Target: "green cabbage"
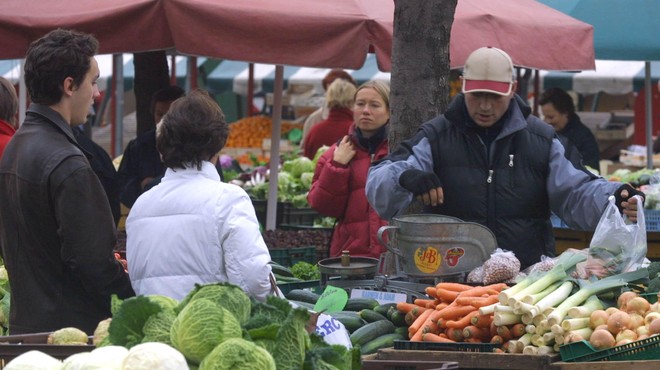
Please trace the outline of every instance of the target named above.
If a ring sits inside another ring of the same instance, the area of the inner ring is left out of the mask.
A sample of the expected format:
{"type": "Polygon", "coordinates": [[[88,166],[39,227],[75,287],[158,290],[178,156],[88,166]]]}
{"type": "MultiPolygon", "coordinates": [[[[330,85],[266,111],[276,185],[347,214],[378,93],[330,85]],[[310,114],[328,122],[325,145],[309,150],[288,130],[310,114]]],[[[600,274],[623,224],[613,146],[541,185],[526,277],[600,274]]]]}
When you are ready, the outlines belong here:
{"type": "Polygon", "coordinates": [[[311,187],[314,174],[313,172],[306,172],[301,175],[300,180],[302,186],[304,190],[308,191],[311,187]]]}
{"type": "Polygon", "coordinates": [[[329,146],[324,145],[319,148],[315,154],[313,159],[312,161],[314,165],[315,168],[316,166],[316,165],[321,156],[329,149],[329,146]]]}
{"type": "Polygon", "coordinates": [[[214,284],[198,285],[184,298],[178,309],[195,300],[203,298],[211,300],[218,305],[227,309],[233,314],[241,325],[245,324],[250,317],[251,303],[249,296],[238,286],[228,283],[212,283],[214,284]]]}
{"type": "Polygon", "coordinates": [[[192,300],[183,308],[174,321],[170,333],[172,345],[180,351],[186,358],[195,363],[199,363],[219,344],[228,339],[242,336],[242,330],[238,321],[230,311],[205,298],[200,298],[192,300]]]}
{"type": "Polygon", "coordinates": [[[275,348],[271,353],[275,360],[278,369],[298,369],[302,368],[305,357],[306,350],[310,347],[310,339],[306,329],[306,325],[310,318],[309,312],[303,308],[295,308],[290,311],[287,318],[277,332],[277,336],[275,342],[275,348]]]}
{"type": "Polygon", "coordinates": [[[149,317],[145,323],[142,330],[144,334],[144,338],[142,339],[142,343],[151,342],[159,342],[171,345],[170,332],[174,321],[176,317],[176,315],[173,310],[169,309],[170,310],[164,310],[156,314],[149,317]]]}
{"type": "Polygon", "coordinates": [[[315,168],[315,162],[304,156],[300,157],[286,161],[282,164],[282,171],[290,173],[294,179],[299,179],[303,173],[308,172],[313,172],[315,168]]]}
{"type": "Polygon", "coordinates": [[[199,367],[200,370],[276,370],[275,361],[268,351],[249,341],[239,338],[228,339],[217,346],[213,350],[209,355],[204,358],[199,367]]]}
{"type": "Polygon", "coordinates": [[[62,366],[62,362],[47,354],[37,350],[30,350],[16,357],[3,367],[4,370],[60,370],[62,366]]]}

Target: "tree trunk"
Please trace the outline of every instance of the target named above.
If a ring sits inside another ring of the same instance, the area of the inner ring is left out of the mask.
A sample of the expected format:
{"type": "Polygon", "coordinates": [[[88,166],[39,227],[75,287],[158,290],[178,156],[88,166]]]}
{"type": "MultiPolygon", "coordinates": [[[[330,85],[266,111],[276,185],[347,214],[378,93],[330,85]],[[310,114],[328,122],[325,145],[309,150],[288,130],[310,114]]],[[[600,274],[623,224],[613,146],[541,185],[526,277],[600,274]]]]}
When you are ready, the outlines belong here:
{"type": "Polygon", "coordinates": [[[135,70],[134,79],[134,90],[136,101],[136,119],[137,123],[136,132],[138,135],[154,127],[154,118],[151,109],[151,98],[154,93],[160,89],[168,87],[170,83],[169,70],[165,50],[150,52],[134,53],[134,66],[135,70]]]}
{"type": "MultiPolygon", "coordinates": [[[[449,42],[457,0],[394,0],[395,4],[390,105],[391,111],[389,142],[390,150],[394,149],[399,143],[415,134],[421,124],[443,113],[448,106],[450,89],[449,85],[450,75],[449,42]]],[[[406,213],[421,213],[421,206],[411,206],[406,213]]]]}

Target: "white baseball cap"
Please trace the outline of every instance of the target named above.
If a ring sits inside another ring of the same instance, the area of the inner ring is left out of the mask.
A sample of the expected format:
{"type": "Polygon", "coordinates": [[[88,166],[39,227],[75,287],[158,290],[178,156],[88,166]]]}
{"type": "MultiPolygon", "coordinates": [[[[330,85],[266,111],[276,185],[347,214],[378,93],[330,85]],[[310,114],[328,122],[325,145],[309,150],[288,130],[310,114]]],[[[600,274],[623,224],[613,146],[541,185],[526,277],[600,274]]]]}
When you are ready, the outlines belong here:
{"type": "Polygon", "coordinates": [[[500,49],[493,47],[482,47],[472,52],[468,57],[465,63],[463,73],[463,85],[462,89],[463,93],[476,92],[487,92],[505,96],[511,93],[513,85],[513,64],[511,59],[507,53],[500,49]]]}

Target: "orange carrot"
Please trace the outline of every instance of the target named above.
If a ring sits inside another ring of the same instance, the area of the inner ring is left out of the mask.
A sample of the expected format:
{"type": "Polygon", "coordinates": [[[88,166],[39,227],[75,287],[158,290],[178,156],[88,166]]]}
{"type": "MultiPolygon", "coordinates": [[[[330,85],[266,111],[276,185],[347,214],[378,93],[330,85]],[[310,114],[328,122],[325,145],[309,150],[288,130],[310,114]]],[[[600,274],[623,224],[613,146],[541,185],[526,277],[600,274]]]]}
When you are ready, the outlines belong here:
{"type": "Polygon", "coordinates": [[[438,335],[431,333],[426,333],[422,334],[422,341],[427,342],[431,342],[450,343],[454,343],[454,341],[450,339],[442,337],[438,335]]]}
{"type": "Polygon", "coordinates": [[[526,333],[525,325],[521,323],[518,323],[511,326],[511,331],[510,329],[513,338],[518,338],[522,336],[526,333]]]}
{"type": "Polygon", "coordinates": [[[445,333],[448,338],[453,340],[457,342],[460,342],[464,340],[464,335],[463,337],[462,329],[450,328],[445,329],[445,333]]]}
{"type": "Polygon", "coordinates": [[[475,316],[479,314],[478,310],[474,310],[461,318],[457,320],[451,320],[446,322],[446,327],[449,328],[458,328],[456,329],[464,328],[469,325],[471,325],[471,319],[475,316]]]}
{"type": "Polygon", "coordinates": [[[431,308],[435,307],[435,299],[426,299],[418,298],[414,300],[414,304],[425,308],[431,308]]]}
{"type": "Polygon", "coordinates": [[[489,342],[493,344],[502,344],[504,341],[502,337],[498,335],[494,335],[489,342]]]}
{"type": "Polygon", "coordinates": [[[475,326],[471,325],[467,326],[463,329],[463,335],[466,339],[473,338],[483,339],[484,338],[490,337],[488,330],[479,328],[475,327],[477,326],[475,326]]]}
{"type": "Polygon", "coordinates": [[[436,288],[439,289],[449,290],[451,291],[460,292],[472,289],[474,287],[472,286],[458,283],[448,282],[443,282],[436,284],[436,288]]]}
{"type": "Polygon", "coordinates": [[[472,317],[471,320],[471,324],[477,327],[482,328],[489,328],[491,323],[492,323],[494,315],[490,314],[486,315],[477,315],[472,317]]]}
{"type": "Polygon", "coordinates": [[[411,335],[410,335],[411,333],[409,331],[410,341],[417,342],[421,342],[422,340],[422,335],[425,334],[421,331],[423,330],[419,330],[417,331],[411,335]]]}
{"type": "Polygon", "coordinates": [[[479,286],[473,287],[469,290],[463,291],[460,294],[461,297],[479,297],[485,294],[491,294],[491,291],[497,291],[497,294],[508,286],[504,283],[496,283],[498,284],[493,284],[486,286],[479,286]]]}
{"type": "Polygon", "coordinates": [[[441,288],[437,288],[436,290],[436,294],[437,298],[444,302],[450,303],[454,301],[456,299],[460,292],[454,291],[449,290],[441,288]]]}
{"type": "Polygon", "coordinates": [[[499,336],[501,336],[504,341],[507,341],[512,339],[512,334],[508,326],[498,326],[497,328],[497,332],[499,336]]]}
{"type": "Polygon", "coordinates": [[[435,306],[435,310],[439,311],[448,306],[448,303],[439,303],[435,306]]]}
{"type": "Polygon", "coordinates": [[[426,320],[430,315],[430,314],[434,311],[430,309],[426,309],[423,313],[419,315],[416,320],[412,323],[408,329],[409,333],[415,333],[421,329],[426,320]]]}
{"type": "Polygon", "coordinates": [[[478,309],[471,306],[462,306],[456,305],[454,306],[450,305],[443,309],[439,311],[439,318],[442,318],[446,320],[455,320],[464,316],[478,309]]]}
{"type": "Polygon", "coordinates": [[[406,313],[410,312],[416,305],[412,303],[402,302],[398,302],[396,305],[396,307],[399,312],[406,313]]]}
{"type": "Polygon", "coordinates": [[[489,326],[489,334],[491,337],[497,335],[497,327],[491,320],[491,322],[489,326]]]}
{"type": "Polygon", "coordinates": [[[428,296],[433,298],[437,298],[436,291],[436,287],[432,286],[430,286],[425,288],[425,292],[428,296]]]}
{"type": "Polygon", "coordinates": [[[498,295],[496,294],[490,295],[486,297],[466,297],[461,294],[456,299],[457,304],[462,305],[470,305],[476,308],[478,308],[490,305],[499,302],[498,295]]]}
{"type": "Polygon", "coordinates": [[[464,342],[471,343],[483,343],[483,341],[479,338],[468,338],[464,340],[466,341],[464,342]]]}

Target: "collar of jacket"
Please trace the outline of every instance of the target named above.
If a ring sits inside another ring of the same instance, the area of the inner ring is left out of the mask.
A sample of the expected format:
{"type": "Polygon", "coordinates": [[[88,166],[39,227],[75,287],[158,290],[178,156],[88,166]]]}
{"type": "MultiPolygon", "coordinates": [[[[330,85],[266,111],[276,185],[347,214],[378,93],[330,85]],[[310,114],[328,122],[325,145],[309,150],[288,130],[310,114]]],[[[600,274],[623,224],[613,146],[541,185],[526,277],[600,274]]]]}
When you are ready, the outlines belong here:
{"type": "Polygon", "coordinates": [[[208,161],[202,161],[202,167],[199,171],[196,166],[192,165],[192,163],[183,164],[187,167],[174,169],[172,168],[167,168],[165,175],[162,180],[163,182],[169,179],[178,179],[199,176],[205,177],[220,182],[220,177],[215,165],[208,161]]]}
{"type": "Polygon", "coordinates": [[[388,122],[379,129],[375,134],[368,138],[364,137],[361,131],[357,126],[353,125],[353,131],[354,141],[358,143],[362,147],[368,150],[369,154],[375,153],[380,145],[387,139],[389,131],[389,119],[388,122]]]}
{"type": "MultiPolygon", "coordinates": [[[[501,120],[504,119],[498,138],[504,137],[527,127],[526,119],[531,113],[531,108],[516,94],[511,101],[507,111],[501,120]]],[[[464,131],[471,125],[475,125],[469,115],[466,108],[465,101],[463,93],[459,93],[451,102],[444,116],[451,122],[464,131]]]]}
{"type": "Polygon", "coordinates": [[[33,113],[39,115],[43,117],[50,123],[64,134],[65,134],[70,141],[76,144],[76,146],[80,147],[74,137],[71,126],[66,122],[60,114],[51,108],[45,105],[34,103],[32,103],[27,110],[27,113],[33,113]]]}

